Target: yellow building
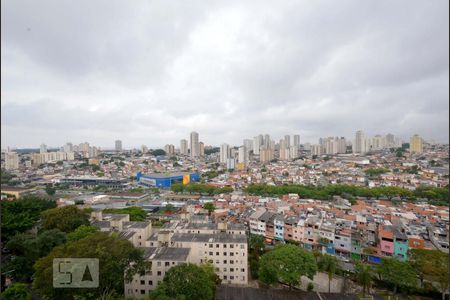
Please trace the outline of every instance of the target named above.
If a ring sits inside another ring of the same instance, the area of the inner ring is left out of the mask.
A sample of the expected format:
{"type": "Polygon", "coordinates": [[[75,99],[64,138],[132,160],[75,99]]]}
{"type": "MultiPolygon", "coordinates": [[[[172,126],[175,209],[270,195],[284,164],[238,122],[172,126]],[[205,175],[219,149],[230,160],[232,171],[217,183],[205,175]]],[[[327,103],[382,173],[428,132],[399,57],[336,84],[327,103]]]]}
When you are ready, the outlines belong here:
{"type": "Polygon", "coordinates": [[[419,135],[415,134],[410,140],[410,153],[422,153],[423,151],[423,140],[419,135]]]}

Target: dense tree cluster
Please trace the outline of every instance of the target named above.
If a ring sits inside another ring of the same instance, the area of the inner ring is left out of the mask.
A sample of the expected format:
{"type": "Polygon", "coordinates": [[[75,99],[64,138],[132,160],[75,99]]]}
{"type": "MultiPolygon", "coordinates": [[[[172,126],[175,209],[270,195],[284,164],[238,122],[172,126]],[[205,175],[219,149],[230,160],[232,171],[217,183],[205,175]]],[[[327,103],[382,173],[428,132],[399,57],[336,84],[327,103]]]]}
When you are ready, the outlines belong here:
{"type": "Polygon", "coordinates": [[[6,241],[16,234],[24,232],[32,228],[39,219],[41,211],[56,207],[56,203],[54,201],[50,201],[33,196],[28,196],[18,200],[12,201],[6,201],[2,202],[1,221],[1,234],[2,241],[6,241]]]}
{"type": "Polygon", "coordinates": [[[103,210],[103,213],[120,214],[129,214],[130,218],[130,221],[145,221],[145,220],[147,216],[147,212],[141,207],[128,207],[119,209],[112,208],[103,210]]]}
{"type": "Polygon", "coordinates": [[[233,188],[229,187],[217,187],[208,185],[206,184],[192,183],[187,185],[181,184],[174,184],[171,186],[171,190],[175,192],[181,193],[185,193],[202,194],[213,195],[225,193],[229,193],[233,192],[233,188]]]}
{"type": "Polygon", "coordinates": [[[448,204],[448,189],[444,188],[428,187],[419,187],[414,191],[398,187],[378,187],[372,188],[347,185],[329,185],[322,187],[299,185],[288,185],[274,186],[262,184],[250,184],[244,191],[250,194],[265,196],[282,196],[290,193],[297,194],[304,198],[308,198],[324,200],[329,200],[335,195],[347,195],[363,197],[373,197],[377,198],[384,197],[391,199],[395,197],[399,197],[406,200],[413,200],[417,198],[426,198],[431,200],[444,202],[448,204]]]}
{"type": "Polygon", "coordinates": [[[389,169],[383,168],[369,168],[365,170],[365,174],[370,177],[375,177],[385,173],[389,172],[389,169]]]}

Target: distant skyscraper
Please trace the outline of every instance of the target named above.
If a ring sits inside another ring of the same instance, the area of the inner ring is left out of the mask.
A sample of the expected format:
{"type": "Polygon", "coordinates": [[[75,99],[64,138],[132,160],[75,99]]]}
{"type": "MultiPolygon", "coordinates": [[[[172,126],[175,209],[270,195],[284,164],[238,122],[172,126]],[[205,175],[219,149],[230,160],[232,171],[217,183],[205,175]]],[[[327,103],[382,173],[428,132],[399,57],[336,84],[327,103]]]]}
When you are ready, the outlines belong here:
{"type": "Polygon", "coordinates": [[[419,135],[415,134],[415,135],[411,137],[410,142],[410,152],[413,153],[422,153],[423,151],[423,140],[419,135]]]}
{"type": "Polygon", "coordinates": [[[183,155],[188,155],[188,141],[186,139],[182,139],[180,142],[180,154],[183,155]]]}
{"type": "Polygon", "coordinates": [[[220,163],[227,163],[227,159],[230,158],[230,149],[228,144],[222,144],[220,148],[220,163]]]}
{"type": "Polygon", "coordinates": [[[255,136],[253,139],[253,152],[255,155],[259,155],[260,153],[261,141],[261,137],[262,137],[260,134],[259,136],[255,136]]]}
{"type": "Polygon", "coordinates": [[[274,151],[270,148],[264,148],[260,150],[260,162],[267,162],[271,161],[274,157],[274,151]]]}
{"type": "Polygon", "coordinates": [[[122,141],[120,140],[116,140],[115,143],[115,151],[117,152],[121,152],[122,150],[122,141]]]}
{"type": "Polygon", "coordinates": [[[300,135],[294,135],[293,137],[294,141],[293,139],[293,145],[296,146],[300,146],[300,135]]]}
{"type": "Polygon", "coordinates": [[[196,132],[191,132],[190,137],[190,156],[193,157],[199,157],[200,153],[199,146],[199,134],[196,132]]]}
{"type": "Polygon", "coordinates": [[[290,135],[285,135],[284,139],[286,148],[287,148],[291,146],[290,141],[290,135]]]}
{"type": "Polygon", "coordinates": [[[269,134],[265,134],[262,142],[262,145],[267,148],[270,147],[270,140],[271,142],[270,136],[269,134]]]}
{"type": "Polygon", "coordinates": [[[353,152],[356,153],[364,154],[366,151],[366,139],[363,131],[357,131],[355,135],[355,140],[353,152]]]}
{"type": "Polygon", "coordinates": [[[144,153],[148,153],[148,147],[146,145],[142,145],[141,148],[141,152],[144,153]]]}
{"type": "Polygon", "coordinates": [[[45,144],[41,144],[40,147],[40,153],[46,153],[47,151],[47,145],[45,144]]]}
{"type": "Polygon", "coordinates": [[[199,154],[202,158],[205,154],[205,146],[203,142],[200,142],[199,145],[199,152],[200,152],[199,154]]]}
{"type": "Polygon", "coordinates": [[[311,145],[311,155],[315,155],[319,156],[322,155],[322,145],[317,144],[315,145],[311,145]]]}
{"type": "Polygon", "coordinates": [[[69,142],[67,143],[63,146],[63,152],[69,153],[67,152],[73,152],[73,144],[69,142]]]}
{"type": "Polygon", "coordinates": [[[19,157],[17,153],[13,152],[7,152],[5,155],[5,166],[6,170],[15,170],[19,168],[19,157]]]}
{"type": "Polygon", "coordinates": [[[249,139],[244,139],[243,144],[245,147],[247,152],[251,151],[252,149],[253,151],[253,140],[249,139]]]}
{"type": "Polygon", "coordinates": [[[386,144],[387,147],[395,147],[395,137],[394,135],[389,133],[385,136],[386,144]]]}
{"type": "Polygon", "coordinates": [[[164,146],[164,150],[166,153],[166,155],[173,155],[175,153],[175,149],[174,145],[170,144],[168,144],[164,146]]]}
{"type": "Polygon", "coordinates": [[[248,153],[247,149],[245,145],[239,147],[238,159],[239,163],[243,163],[246,166],[248,162],[248,153]]]}

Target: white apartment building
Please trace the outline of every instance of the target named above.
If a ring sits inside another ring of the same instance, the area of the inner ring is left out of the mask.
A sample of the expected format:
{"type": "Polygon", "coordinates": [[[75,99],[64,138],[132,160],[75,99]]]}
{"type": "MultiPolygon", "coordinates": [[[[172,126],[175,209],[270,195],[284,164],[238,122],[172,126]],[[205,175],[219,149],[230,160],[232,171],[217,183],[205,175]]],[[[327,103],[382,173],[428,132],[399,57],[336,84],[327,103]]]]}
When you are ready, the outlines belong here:
{"type": "Polygon", "coordinates": [[[199,144],[199,134],[196,132],[191,132],[190,137],[190,156],[193,157],[199,157],[200,153],[199,144]]]}
{"type": "Polygon", "coordinates": [[[199,264],[209,262],[213,264],[216,273],[222,280],[223,284],[248,284],[248,258],[247,239],[245,226],[238,224],[229,224],[225,222],[220,222],[216,224],[203,222],[199,223],[189,223],[179,220],[174,220],[167,224],[160,231],[152,231],[151,222],[129,222],[129,215],[123,214],[104,214],[100,211],[95,211],[91,213],[92,226],[98,226],[102,232],[118,231],[122,237],[130,241],[136,247],[143,248],[145,259],[152,262],[151,267],[143,276],[136,274],[131,282],[124,282],[125,297],[136,299],[145,298],[150,291],[154,290],[163,279],[166,272],[172,267],[182,263],[190,263],[199,264]]]}
{"type": "Polygon", "coordinates": [[[183,155],[188,155],[188,141],[184,139],[183,138],[180,142],[180,154],[183,155]]]}
{"type": "Polygon", "coordinates": [[[220,163],[225,164],[227,163],[228,158],[230,158],[230,148],[228,144],[225,143],[220,146],[220,163]]]}
{"type": "Polygon", "coordinates": [[[5,154],[5,169],[8,170],[14,170],[19,169],[19,157],[17,153],[13,152],[8,152],[6,153],[5,154]]]}

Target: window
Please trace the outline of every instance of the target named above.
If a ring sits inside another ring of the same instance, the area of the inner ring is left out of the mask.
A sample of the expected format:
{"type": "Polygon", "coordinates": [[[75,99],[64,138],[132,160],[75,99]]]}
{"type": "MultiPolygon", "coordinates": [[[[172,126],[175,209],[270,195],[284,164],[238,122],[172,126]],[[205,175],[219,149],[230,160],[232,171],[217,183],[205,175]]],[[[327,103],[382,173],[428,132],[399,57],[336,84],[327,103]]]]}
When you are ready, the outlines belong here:
{"type": "Polygon", "coordinates": [[[143,285],[145,284],[145,280],[140,280],[140,284],[143,285]]]}
{"type": "Polygon", "coordinates": [[[232,244],[230,244],[230,248],[234,248],[234,245],[232,244]]]}
{"type": "Polygon", "coordinates": [[[230,268],[230,272],[234,272],[234,268],[230,268]]]}
{"type": "Polygon", "coordinates": [[[223,256],[227,256],[227,252],[223,252],[223,256]]]}
{"type": "Polygon", "coordinates": [[[213,244],[209,244],[209,248],[213,248],[213,244]]]}
{"type": "Polygon", "coordinates": [[[216,252],[217,257],[219,254],[219,252],[216,252]]]}
{"type": "Polygon", "coordinates": [[[158,271],[157,274],[157,276],[161,276],[161,271],[158,271]]]}
{"type": "Polygon", "coordinates": [[[157,266],[161,266],[161,262],[159,260],[157,263],[157,266]]]}
{"type": "Polygon", "coordinates": [[[224,260],[223,263],[226,264],[227,264],[227,260],[224,260]]]}
{"type": "Polygon", "coordinates": [[[233,264],[235,262],[232,260],[230,260],[230,264],[233,264]]]}
{"type": "Polygon", "coordinates": [[[145,290],[140,290],[140,294],[145,294],[145,290]]]}
{"type": "Polygon", "coordinates": [[[216,248],[219,248],[219,244],[216,244],[216,248]]]}
{"type": "Polygon", "coordinates": [[[232,274],[230,277],[230,280],[234,280],[234,276],[232,274]]]}
{"type": "Polygon", "coordinates": [[[234,256],[234,253],[232,252],[230,252],[230,256],[234,256]]]}
{"type": "Polygon", "coordinates": [[[165,266],[170,266],[170,262],[165,262],[165,266]]]}
{"type": "Polygon", "coordinates": [[[148,282],[149,285],[153,285],[153,282],[151,281],[148,282]]]}
{"type": "Polygon", "coordinates": [[[228,279],[227,278],[226,274],[225,276],[224,274],[224,280],[228,279]]]}
{"type": "Polygon", "coordinates": [[[223,268],[223,271],[226,272],[227,272],[227,268],[223,268]]]}
{"type": "Polygon", "coordinates": [[[141,236],[139,234],[138,238],[141,239],[141,236]]]}
{"type": "Polygon", "coordinates": [[[209,255],[212,256],[213,254],[213,252],[209,252],[209,255]]]}
{"type": "Polygon", "coordinates": [[[216,264],[220,264],[220,261],[218,260],[216,260],[216,264]]]}
{"type": "Polygon", "coordinates": [[[242,267],[241,272],[245,272],[245,269],[243,268],[242,267]]]}
{"type": "Polygon", "coordinates": [[[225,244],[224,243],[223,248],[227,248],[227,245],[225,244]]]}

